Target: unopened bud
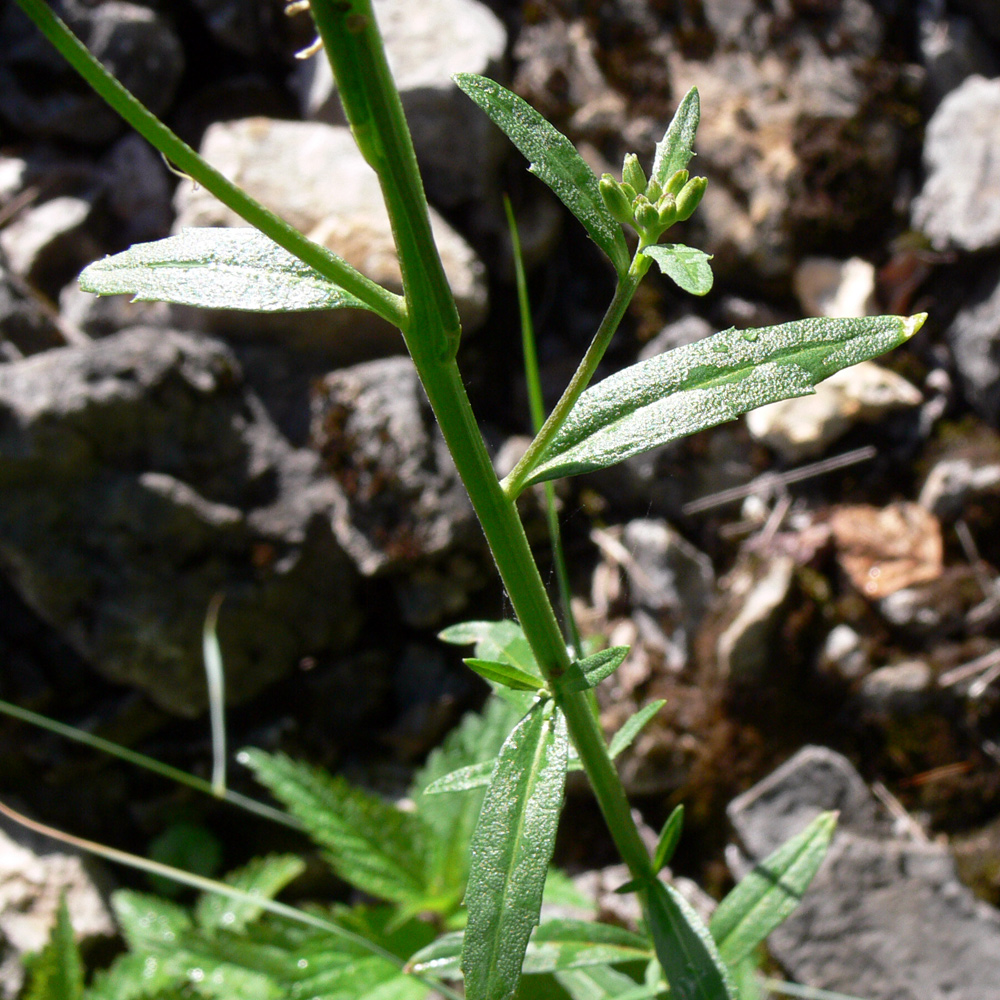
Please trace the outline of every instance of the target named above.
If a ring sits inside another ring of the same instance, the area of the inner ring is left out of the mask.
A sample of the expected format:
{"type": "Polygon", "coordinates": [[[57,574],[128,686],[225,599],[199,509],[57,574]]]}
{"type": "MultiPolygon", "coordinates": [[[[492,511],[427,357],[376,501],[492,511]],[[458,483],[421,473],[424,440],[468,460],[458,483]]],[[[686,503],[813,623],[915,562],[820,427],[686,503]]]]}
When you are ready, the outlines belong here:
{"type": "Polygon", "coordinates": [[[680,169],[671,175],[667,181],[664,190],[676,197],[687,182],[689,178],[689,172],[685,169],[680,169]]]}
{"type": "Polygon", "coordinates": [[[707,184],[707,179],[703,177],[694,177],[687,182],[677,197],[677,221],[686,221],[694,212],[703,197],[707,184]]]}
{"type": "Polygon", "coordinates": [[[622,176],[623,182],[627,183],[639,194],[645,193],[647,185],[647,178],[635,154],[629,153],[624,157],[622,176]]]}
{"type": "Polygon", "coordinates": [[[662,195],[657,204],[659,224],[665,229],[672,225],[677,219],[677,209],[676,200],[672,193],[667,192],[662,195]]]}
{"type": "Polygon", "coordinates": [[[639,193],[632,186],[632,185],[626,182],[621,182],[620,187],[631,205],[634,201],[639,193]]]}
{"type": "Polygon", "coordinates": [[[605,205],[614,219],[622,224],[633,225],[633,215],[630,200],[623,191],[621,187],[611,174],[607,173],[600,178],[599,187],[605,205]]]}
{"type": "Polygon", "coordinates": [[[654,178],[649,180],[645,192],[646,197],[651,203],[656,204],[660,198],[663,192],[662,185],[654,178]]]}
{"type": "Polygon", "coordinates": [[[648,199],[643,195],[639,195],[633,205],[635,219],[639,229],[642,231],[648,231],[657,229],[659,225],[659,216],[656,207],[650,203],[648,199]]]}

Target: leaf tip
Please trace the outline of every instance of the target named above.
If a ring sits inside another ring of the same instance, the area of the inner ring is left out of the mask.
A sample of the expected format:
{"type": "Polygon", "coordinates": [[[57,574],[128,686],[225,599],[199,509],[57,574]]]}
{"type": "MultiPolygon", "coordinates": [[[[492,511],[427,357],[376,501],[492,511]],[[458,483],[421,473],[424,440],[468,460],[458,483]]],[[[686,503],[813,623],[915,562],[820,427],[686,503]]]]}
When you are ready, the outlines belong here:
{"type": "Polygon", "coordinates": [[[910,339],[914,334],[920,330],[928,317],[928,313],[924,312],[903,319],[903,331],[905,340],[910,339]]]}

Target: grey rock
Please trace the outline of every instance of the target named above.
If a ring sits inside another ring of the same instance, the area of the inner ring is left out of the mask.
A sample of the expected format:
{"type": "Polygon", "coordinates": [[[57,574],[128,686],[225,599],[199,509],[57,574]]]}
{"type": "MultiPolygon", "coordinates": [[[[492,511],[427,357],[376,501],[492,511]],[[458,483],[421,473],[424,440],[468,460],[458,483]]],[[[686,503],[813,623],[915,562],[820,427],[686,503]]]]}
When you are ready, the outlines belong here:
{"type": "Polygon", "coordinates": [[[973,75],[945,97],[927,125],[923,157],[927,178],[912,207],[912,225],[924,232],[937,250],[985,251],[1000,246],[1000,201],[995,194],[1000,188],[1000,159],[996,155],[997,138],[1000,134],[1000,78],[990,80],[973,75]]]}
{"type": "Polygon", "coordinates": [[[171,313],[168,304],[160,302],[136,301],[124,295],[98,296],[82,290],[76,281],[70,281],[59,294],[59,315],[63,321],[90,338],[101,338],[135,326],[170,326],[171,313]]]}
{"type": "Polygon", "coordinates": [[[0,255],[0,354],[4,360],[15,360],[65,343],[64,334],[58,316],[49,304],[24,281],[7,269],[0,255]]]}
{"type": "Polygon", "coordinates": [[[0,823],[0,999],[11,1000],[20,995],[25,976],[24,958],[29,954],[40,952],[48,941],[60,904],[64,896],[77,943],[84,947],[98,943],[109,944],[117,932],[108,900],[110,879],[95,861],[61,845],[54,847],[52,842],[3,819],[0,823]]]}
{"type": "Polygon", "coordinates": [[[820,810],[841,809],[840,825],[826,860],[797,909],[768,939],[771,952],[792,978],[811,986],[879,1000],[997,1000],[1000,996],[994,959],[1000,951],[1000,912],[980,902],[958,881],[953,860],[943,845],[890,839],[888,825],[879,818],[874,798],[846,759],[824,748],[807,747],[758,785],[729,805],[729,816],[751,861],[760,860],[808,823],[820,810]]]}
{"type": "MultiPolygon", "coordinates": [[[[472,510],[409,358],[386,358],[331,372],[315,390],[311,442],[321,455],[325,468],[338,482],[346,500],[335,508],[333,526],[337,539],[364,576],[407,571],[444,559],[456,546],[475,536],[472,510]]],[[[432,609],[422,608],[419,615],[426,620],[432,609]]]]}
{"type": "Polygon", "coordinates": [[[819,661],[820,670],[844,681],[853,681],[864,675],[869,669],[868,657],[860,635],[846,623],[840,623],[829,632],[822,646],[819,661]]]}
{"type": "Polygon", "coordinates": [[[994,427],[1000,426],[1000,271],[993,270],[973,290],[966,305],[957,313],[946,332],[946,338],[951,349],[962,389],[968,401],[977,412],[994,427]]]}
{"type": "Polygon", "coordinates": [[[106,678],[140,688],[167,710],[193,716],[205,705],[200,629],[212,595],[225,595],[218,628],[229,696],[233,703],[250,697],[306,656],[345,648],[359,627],[353,596],[355,575],[329,531],[331,511],[340,499],[335,484],[321,474],[314,453],[293,449],[275,429],[257,398],[246,389],[235,357],[219,342],[163,329],[138,328],[80,347],[56,350],[0,368],[0,479],[6,500],[0,510],[0,550],[7,575],[28,604],[106,678]]]}
{"type": "Polygon", "coordinates": [[[694,314],[689,314],[667,325],[652,339],[644,345],[639,355],[639,360],[645,360],[670,350],[692,343],[716,332],[708,321],[694,314]]]}
{"type": "Polygon", "coordinates": [[[932,107],[936,107],[944,96],[956,88],[967,78],[974,75],[993,77],[1000,74],[1000,60],[974,22],[967,17],[947,13],[943,0],[922,0],[917,6],[919,52],[926,75],[926,87],[928,99],[932,107]]]}
{"type": "Polygon", "coordinates": [[[201,14],[212,36],[224,45],[246,56],[255,57],[271,52],[287,58],[297,49],[304,48],[311,40],[312,21],[308,14],[292,18],[284,16],[286,0],[194,0],[194,5],[201,14]]]}
{"type": "Polygon", "coordinates": [[[987,34],[996,42],[1000,42],[1000,26],[997,22],[996,13],[996,6],[994,0],[954,0],[955,7],[969,14],[975,21],[978,27],[987,34]]]}
{"type": "Polygon", "coordinates": [[[1000,456],[981,456],[978,460],[965,456],[947,457],[937,462],[931,469],[920,491],[918,502],[942,520],[954,520],[962,516],[963,511],[969,502],[988,497],[1000,496],[1000,456]]]}
{"type": "MultiPolygon", "coordinates": [[[[125,124],[96,94],[82,84],[64,60],[14,3],[7,3],[0,12],[0,35],[5,43],[0,52],[0,116],[29,136],[71,140],[97,146],[124,132],[125,124]],[[45,87],[38,87],[38,80],[45,80],[45,87]]],[[[138,99],[159,116],[170,107],[184,67],[183,53],[179,39],[163,15],[148,6],[116,0],[95,3],[84,0],[62,0],[52,5],[91,51],[138,99]]]]}
{"type": "MultiPolygon", "coordinates": [[[[428,193],[433,202],[446,208],[495,196],[493,184],[507,142],[481,111],[457,88],[451,77],[464,71],[499,79],[507,42],[505,28],[497,16],[479,0],[428,0],[416,5],[409,0],[375,0],[375,11],[385,42],[388,61],[401,95],[428,193]]],[[[346,123],[327,59],[309,59],[300,70],[298,84],[304,116],[337,125],[346,123]]]]}
{"type": "MultiPolygon", "coordinates": [[[[200,151],[223,173],[316,242],[329,247],[374,280],[398,291],[401,287],[399,267],[377,177],[360,155],[347,128],[316,122],[294,122],[259,118],[217,123],[208,129],[200,151]]],[[[369,311],[351,310],[255,315],[236,311],[207,311],[187,309],[176,312],[187,323],[208,323],[212,329],[239,339],[278,342],[294,348],[325,353],[329,360],[343,364],[404,350],[399,333],[369,311]]],[[[465,329],[474,329],[485,317],[487,297],[484,268],[468,245],[438,216],[432,213],[432,226],[465,329]]],[[[177,190],[175,232],[186,226],[236,226],[246,224],[205,190],[184,181],[177,190]]]]}
{"type": "Polygon", "coordinates": [[[859,698],[863,711],[873,714],[900,717],[914,714],[929,706],[933,677],[930,667],[924,661],[914,660],[876,669],[866,676],[860,685],[859,698]]]}
{"type": "Polygon", "coordinates": [[[126,244],[157,239],[167,236],[173,219],[172,188],[164,160],[146,141],[136,134],[131,133],[114,144],[102,161],[103,183],[107,205],[116,220],[116,237],[126,244]]]}

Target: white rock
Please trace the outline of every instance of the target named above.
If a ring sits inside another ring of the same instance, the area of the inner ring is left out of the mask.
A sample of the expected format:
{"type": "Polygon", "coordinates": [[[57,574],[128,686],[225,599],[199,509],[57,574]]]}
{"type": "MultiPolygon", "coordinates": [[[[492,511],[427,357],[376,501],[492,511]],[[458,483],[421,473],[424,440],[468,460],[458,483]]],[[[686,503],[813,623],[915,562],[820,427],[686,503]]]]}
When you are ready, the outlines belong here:
{"type": "Polygon", "coordinates": [[[824,317],[862,317],[873,313],[875,305],[875,269],[871,263],[856,257],[845,261],[823,257],[807,257],[797,268],[793,276],[793,282],[795,293],[804,312],[809,316],[824,317]]]}
{"type": "Polygon", "coordinates": [[[0,233],[0,246],[6,256],[12,271],[23,276],[36,277],[40,269],[44,269],[54,256],[63,257],[73,253],[71,246],[81,238],[82,230],[90,216],[93,207],[88,201],[70,196],[59,196],[21,212],[0,233]]]}
{"type": "Polygon", "coordinates": [[[923,400],[920,391],[899,375],[872,362],[866,361],[837,372],[817,386],[815,394],[781,401],[761,407],[747,414],[747,427],[754,438],[772,448],[787,462],[796,462],[822,454],[829,445],[859,421],[875,422],[893,409],[917,405],[923,400]]]}
{"type": "MultiPolygon", "coordinates": [[[[216,168],[309,237],[334,251],[375,281],[400,292],[401,279],[392,236],[377,177],[358,152],[348,128],[316,122],[298,122],[253,118],[213,124],[207,131],[200,151],[216,168]]],[[[404,350],[399,334],[372,314],[354,309],[265,316],[233,312],[217,313],[212,325],[227,332],[252,338],[277,334],[293,345],[338,353],[344,361],[404,350]]],[[[473,251],[445,221],[432,212],[432,227],[466,331],[479,325],[486,314],[485,270],[473,251]]],[[[175,232],[186,226],[238,226],[246,223],[202,188],[183,181],[176,196],[175,232]]]]}

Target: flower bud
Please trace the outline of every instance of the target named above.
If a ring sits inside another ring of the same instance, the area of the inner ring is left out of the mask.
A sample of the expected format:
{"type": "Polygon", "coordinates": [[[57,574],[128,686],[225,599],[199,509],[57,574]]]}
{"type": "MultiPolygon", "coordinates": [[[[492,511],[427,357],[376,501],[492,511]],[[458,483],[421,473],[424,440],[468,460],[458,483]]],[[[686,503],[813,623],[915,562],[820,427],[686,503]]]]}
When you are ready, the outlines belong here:
{"type": "Polygon", "coordinates": [[[620,188],[629,202],[630,206],[634,202],[639,192],[637,192],[628,182],[620,182],[620,188]]]}
{"type": "Polygon", "coordinates": [[[654,178],[649,180],[645,192],[646,197],[651,203],[656,204],[660,198],[663,192],[662,185],[654,178]]]}
{"type": "Polygon", "coordinates": [[[677,209],[676,200],[672,193],[667,192],[663,194],[657,203],[658,216],[659,224],[665,229],[670,227],[677,219],[677,209]]]}
{"type": "Polygon", "coordinates": [[[707,186],[707,179],[703,177],[694,177],[687,182],[677,197],[677,221],[686,221],[694,212],[701,200],[707,186]]]}
{"type": "Polygon", "coordinates": [[[681,169],[672,174],[667,181],[664,190],[676,197],[687,182],[689,178],[689,172],[685,169],[681,169]]]}
{"type": "Polygon", "coordinates": [[[606,173],[600,178],[599,187],[605,205],[614,219],[622,224],[632,225],[634,220],[630,201],[618,183],[611,174],[606,173]]]}
{"type": "Polygon", "coordinates": [[[644,194],[647,186],[647,178],[635,154],[630,153],[625,156],[623,164],[622,176],[623,182],[628,183],[639,194],[644,194]]]}
{"type": "Polygon", "coordinates": [[[640,231],[648,232],[659,228],[659,216],[657,210],[644,195],[639,195],[634,204],[634,213],[636,222],[640,231]]]}

